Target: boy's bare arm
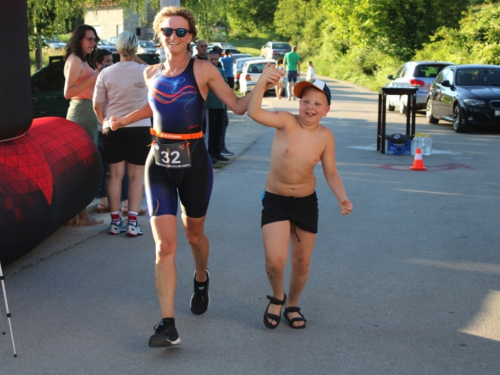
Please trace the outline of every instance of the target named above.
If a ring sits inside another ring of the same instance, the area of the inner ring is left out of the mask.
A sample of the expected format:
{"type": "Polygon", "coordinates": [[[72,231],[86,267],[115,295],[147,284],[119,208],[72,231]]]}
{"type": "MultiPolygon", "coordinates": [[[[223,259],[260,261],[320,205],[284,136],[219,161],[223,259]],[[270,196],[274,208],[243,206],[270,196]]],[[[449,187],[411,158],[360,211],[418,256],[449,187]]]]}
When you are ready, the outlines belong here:
{"type": "Polygon", "coordinates": [[[324,138],[326,141],[326,146],[321,157],[324,175],[328,185],[336,197],[339,203],[342,215],[348,215],[353,209],[352,204],[348,198],[342,181],[336,166],[335,155],[335,143],[333,135],[327,128],[324,133],[329,132],[324,138]]]}
{"type": "Polygon", "coordinates": [[[269,62],[262,72],[252,92],[247,111],[248,115],[254,120],[259,123],[266,126],[278,128],[284,128],[287,116],[293,116],[287,112],[272,112],[262,109],[262,101],[264,94],[270,84],[276,85],[278,79],[284,75],[283,71],[278,69],[273,65],[272,67],[269,62]]]}

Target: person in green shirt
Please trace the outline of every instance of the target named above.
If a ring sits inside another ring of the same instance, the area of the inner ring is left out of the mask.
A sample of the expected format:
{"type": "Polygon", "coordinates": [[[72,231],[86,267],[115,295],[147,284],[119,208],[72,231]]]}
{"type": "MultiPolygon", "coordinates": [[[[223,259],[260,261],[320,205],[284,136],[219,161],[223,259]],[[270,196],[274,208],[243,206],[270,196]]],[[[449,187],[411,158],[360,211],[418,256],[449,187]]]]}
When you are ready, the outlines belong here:
{"type": "Polygon", "coordinates": [[[300,77],[300,56],[296,53],[297,49],[297,46],[293,46],[292,51],[285,54],[284,59],[284,64],[286,68],[287,76],[287,86],[288,100],[295,100],[295,96],[293,94],[293,90],[298,77],[300,77]]]}

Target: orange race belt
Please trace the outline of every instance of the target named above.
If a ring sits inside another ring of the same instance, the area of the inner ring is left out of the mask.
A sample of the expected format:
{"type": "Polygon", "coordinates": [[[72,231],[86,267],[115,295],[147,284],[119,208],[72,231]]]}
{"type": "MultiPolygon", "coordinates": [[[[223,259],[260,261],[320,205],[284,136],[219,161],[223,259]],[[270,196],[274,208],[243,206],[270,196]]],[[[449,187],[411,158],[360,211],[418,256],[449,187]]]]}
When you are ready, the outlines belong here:
{"type": "Polygon", "coordinates": [[[186,134],[175,134],[171,133],[157,132],[154,128],[150,128],[150,133],[155,136],[159,138],[169,139],[176,140],[198,139],[203,137],[203,132],[201,131],[196,133],[186,134]]]}

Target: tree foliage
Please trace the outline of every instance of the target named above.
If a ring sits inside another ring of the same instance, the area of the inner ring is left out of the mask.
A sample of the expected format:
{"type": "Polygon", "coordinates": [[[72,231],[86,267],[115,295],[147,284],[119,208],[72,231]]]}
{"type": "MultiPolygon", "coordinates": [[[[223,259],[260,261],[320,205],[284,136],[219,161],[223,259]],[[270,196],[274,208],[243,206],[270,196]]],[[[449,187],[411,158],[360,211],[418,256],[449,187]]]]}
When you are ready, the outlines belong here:
{"type": "Polygon", "coordinates": [[[455,62],[458,64],[473,63],[494,64],[500,65],[500,8],[492,4],[486,6],[471,8],[469,11],[459,23],[457,28],[452,28],[442,27],[431,37],[431,41],[425,44],[423,48],[415,54],[417,58],[426,59],[437,59],[455,62]]]}
{"type": "Polygon", "coordinates": [[[440,26],[451,26],[457,24],[463,11],[467,8],[470,0],[442,0],[438,2],[430,0],[415,0],[411,1],[399,0],[323,0],[322,4],[325,11],[329,12],[335,25],[338,37],[344,40],[349,40],[349,44],[366,47],[373,47],[384,51],[393,56],[400,56],[404,59],[411,58],[415,50],[421,47],[440,26]]]}
{"type": "Polygon", "coordinates": [[[226,0],[227,6],[227,18],[232,28],[238,31],[248,32],[258,30],[269,30],[273,28],[274,15],[278,4],[278,0],[226,0]]]}

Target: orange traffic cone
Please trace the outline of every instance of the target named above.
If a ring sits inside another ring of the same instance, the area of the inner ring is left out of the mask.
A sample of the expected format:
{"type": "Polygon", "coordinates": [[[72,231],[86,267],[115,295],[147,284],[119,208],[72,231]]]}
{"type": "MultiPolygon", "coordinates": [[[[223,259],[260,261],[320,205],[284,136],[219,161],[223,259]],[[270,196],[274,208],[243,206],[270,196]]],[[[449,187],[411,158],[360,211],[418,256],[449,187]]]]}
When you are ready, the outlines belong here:
{"type": "Polygon", "coordinates": [[[424,166],[423,161],[421,148],[417,148],[415,154],[414,162],[413,166],[410,167],[411,170],[424,170],[428,169],[424,166]]]}

